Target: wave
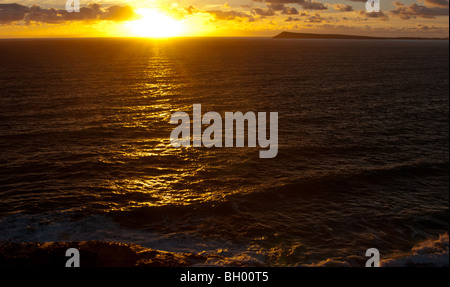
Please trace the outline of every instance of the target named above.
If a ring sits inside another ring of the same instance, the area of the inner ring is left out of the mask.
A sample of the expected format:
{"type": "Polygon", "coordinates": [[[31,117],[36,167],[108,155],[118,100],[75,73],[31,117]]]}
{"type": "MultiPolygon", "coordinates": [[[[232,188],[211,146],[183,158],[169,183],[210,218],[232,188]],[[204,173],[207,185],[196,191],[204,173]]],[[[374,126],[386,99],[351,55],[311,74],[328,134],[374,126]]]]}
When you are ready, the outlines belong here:
{"type": "Polygon", "coordinates": [[[448,233],[440,235],[438,239],[428,239],[416,245],[407,253],[395,255],[390,258],[381,261],[379,266],[386,267],[449,267],[449,237],[448,233]]]}
{"type": "MultiPolygon", "coordinates": [[[[358,194],[365,196],[367,191],[367,187],[375,187],[381,184],[389,184],[391,192],[396,190],[401,191],[407,188],[411,190],[417,190],[424,185],[424,181],[428,181],[437,185],[444,183],[448,186],[448,175],[449,161],[442,161],[440,162],[407,162],[400,164],[395,164],[374,168],[347,170],[337,170],[333,172],[314,174],[307,176],[303,176],[287,181],[273,182],[266,184],[262,190],[245,194],[246,201],[258,200],[261,202],[285,201],[288,197],[303,197],[307,198],[314,197],[325,196],[330,193],[349,194],[355,195],[358,194]]],[[[374,188],[382,192],[387,189],[374,188]]],[[[238,197],[242,197],[242,195],[234,195],[238,197]]]]}
{"type": "Polygon", "coordinates": [[[89,216],[76,220],[65,219],[59,218],[57,222],[53,222],[54,218],[47,217],[31,218],[20,215],[14,215],[0,220],[1,225],[5,227],[4,233],[0,234],[0,266],[62,266],[67,258],[63,257],[65,251],[69,248],[78,248],[86,261],[82,262],[83,266],[162,266],[166,267],[199,266],[222,266],[226,267],[241,266],[266,266],[267,255],[257,250],[251,250],[247,244],[238,244],[223,240],[207,240],[195,236],[173,235],[125,228],[104,216],[89,216]],[[111,254],[115,254],[113,259],[111,254]]]}
{"type": "MultiPolygon", "coordinates": [[[[353,255],[349,256],[344,254],[311,262],[312,258],[320,259],[321,254],[313,254],[310,249],[306,249],[301,246],[293,251],[287,247],[285,251],[293,252],[291,260],[277,259],[276,249],[243,242],[230,241],[224,238],[221,239],[180,232],[175,234],[154,232],[127,228],[106,216],[87,216],[80,218],[73,218],[73,214],[67,213],[58,218],[43,215],[31,217],[20,214],[11,215],[0,220],[3,231],[0,235],[0,262],[13,265],[22,264],[29,265],[38,264],[37,260],[42,260],[43,265],[51,265],[58,261],[63,249],[78,248],[91,258],[84,266],[109,266],[282,266],[325,267],[349,267],[356,266],[363,267],[367,258],[353,255]],[[110,264],[108,260],[96,260],[100,258],[108,258],[108,254],[119,254],[110,264]],[[43,252],[47,254],[45,258],[33,256],[43,252]]],[[[449,236],[446,232],[437,238],[431,238],[415,245],[410,252],[396,253],[382,259],[380,263],[381,267],[418,266],[449,266],[449,236]]]]}
{"type": "MultiPolygon", "coordinates": [[[[449,235],[447,233],[441,235],[437,238],[430,238],[415,245],[410,252],[396,254],[385,259],[381,258],[380,263],[380,267],[449,267],[449,235]]],[[[306,267],[350,267],[355,266],[364,267],[367,258],[363,257],[351,256],[349,257],[335,257],[304,265],[306,267]]]]}
{"type": "MultiPolygon", "coordinates": [[[[75,241],[77,242],[17,243],[0,243],[0,267],[64,267],[68,258],[64,255],[69,248],[75,248],[79,250],[80,254],[80,266],[87,267],[180,267],[203,266],[215,266],[223,257],[216,255],[205,255],[193,253],[180,253],[162,251],[143,247],[139,245],[98,241],[75,241]]],[[[258,266],[231,260],[232,261],[225,261],[227,267],[252,266],[258,266]]]]}

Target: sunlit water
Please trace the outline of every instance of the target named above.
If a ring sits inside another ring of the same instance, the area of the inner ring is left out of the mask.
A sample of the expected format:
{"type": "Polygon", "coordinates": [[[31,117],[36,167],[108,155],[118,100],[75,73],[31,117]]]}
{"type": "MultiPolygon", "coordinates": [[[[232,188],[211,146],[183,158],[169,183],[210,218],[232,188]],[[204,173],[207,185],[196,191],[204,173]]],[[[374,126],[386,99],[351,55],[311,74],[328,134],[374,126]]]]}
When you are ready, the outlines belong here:
{"type": "Polygon", "coordinates": [[[218,254],[230,260],[269,265],[310,265],[329,260],[358,266],[363,261],[366,249],[375,247],[385,256],[409,250],[420,241],[444,234],[448,229],[449,209],[448,142],[448,89],[448,41],[375,41],[240,39],[184,39],[168,40],[93,39],[89,40],[0,40],[0,240],[23,241],[46,241],[99,240],[135,243],[158,249],[218,254]],[[202,112],[279,112],[279,152],[275,159],[260,159],[258,148],[175,148],[170,145],[170,133],[175,126],[169,124],[170,115],[177,111],[192,112],[192,104],[202,104],[202,112]]]}

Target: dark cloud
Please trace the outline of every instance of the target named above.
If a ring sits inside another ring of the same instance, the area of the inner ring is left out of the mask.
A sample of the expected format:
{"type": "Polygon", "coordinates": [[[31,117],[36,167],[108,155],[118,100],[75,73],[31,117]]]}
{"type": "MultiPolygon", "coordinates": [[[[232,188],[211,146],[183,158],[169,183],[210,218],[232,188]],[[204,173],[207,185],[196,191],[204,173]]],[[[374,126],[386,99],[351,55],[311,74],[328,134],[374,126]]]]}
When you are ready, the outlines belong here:
{"type": "Polygon", "coordinates": [[[41,9],[38,5],[34,5],[24,14],[22,19],[19,20],[23,20],[27,23],[32,22],[30,21],[49,23],[57,23],[61,22],[62,14],[53,8],[47,9],[41,9]]]}
{"type": "Polygon", "coordinates": [[[314,15],[312,15],[308,16],[308,18],[306,22],[309,23],[321,23],[325,20],[318,14],[314,15]]]}
{"type": "Polygon", "coordinates": [[[126,21],[136,19],[140,18],[139,17],[130,6],[121,6],[115,5],[102,9],[99,4],[92,3],[85,7],[81,7],[79,12],[74,12],[70,13],[62,9],[49,8],[49,9],[42,8],[36,5],[29,7],[17,4],[0,4],[0,23],[5,24],[18,21],[24,21],[27,23],[33,22],[52,23],[61,23],[71,21],[99,21],[103,20],[116,21],[126,21]]]}
{"type": "Polygon", "coordinates": [[[341,4],[337,4],[333,6],[334,9],[338,11],[345,12],[347,12],[354,11],[353,7],[350,5],[341,4]]]}
{"type": "MultiPolygon", "coordinates": [[[[301,19],[301,20],[305,26],[312,26],[310,27],[316,26],[311,24],[325,23],[329,23],[337,21],[338,20],[331,17],[323,17],[319,12],[315,12],[314,14],[301,13],[300,16],[305,17],[301,19]]],[[[294,18],[290,17],[284,20],[287,21],[300,21],[300,19],[298,18],[294,18]]]]}
{"type": "Polygon", "coordinates": [[[255,18],[251,15],[247,14],[243,12],[237,11],[231,11],[213,10],[209,10],[207,11],[203,11],[212,15],[218,20],[230,20],[243,19],[245,18],[250,19],[255,18]]]}
{"type": "Polygon", "coordinates": [[[271,3],[267,4],[267,7],[275,11],[281,11],[285,9],[287,7],[282,3],[271,3]]]}
{"type": "Polygon", "coordinates": [[[265,17],[270,16],[275,16],[275,11],[269,8],[253,8],[251,12],[257,15],[265,17]]]}
{"type": "Polygon", "coordinates": [[[300,5],[303,9],[308,10],[327,10],[328,8],[326,5],[320,2],[309,0],[252,0],[255,2],[263,2],[271,4],[295,4],[300,5]]]}
{"type": "Polygon", "coordinates": [[[274,11],[281,11],[282,14],[289,15],[295,15],[299,14],[298,10],[294,7],[289,7],[282,3],[271,3],[267,4],[267,6],[268,8],[274,11]]]}
{"type": "Polygon", "coordinates": [[[29,12],[30,8],[29,7],[18,4],[0,4],[0,23],[6,23],[11,22],[18,21],[22,20],[27,12],[29,12]]]}
{"type": "MultiPolygon", "coordinates": [[[[281,14],[288,15],[295,15],[299,14],[298,10],[296,8],[292,7],[285,6],[285,4],[281,3],[268,3],[266,8],[262,8],[258,7],[252,8],[251,11],[252,15],[262,16],[260,17],[262,18],[276,16],[278,11],[281,11],[281,14]]],[[[241,12],[235,12],[238,13],[243,13],[241,12]]]]}
{"type": "Polygon", "coordinates": [[[430,5],[432,6],[445,7],[449,7],[449,1],[447,0],[424,0],[425,3],[430,5]]]}
{"type": "Polygon", "coordinates": [[[418,29],[425,31],[448,31],[448,28],[444,27],[440,27],[430,26],[432,27],[425,25],[420,24],[417,26],[417,30],[418,29]]]}
{"type": "Polygon", "coordinates": [[[299,18],[295,18],[289,17],[284,20],[287,22],[296,21],[300,21],[300,19],[299,18]]]}
{"type": "Polygon", "coordinates": [[[327,10],[328,8],[327,6],[320,2],[310,1],[305,1],[305,3],[301,4],[302,8],[308,10],[327,10]]]}
{"type": "Polygon", "coordinates": [[[298,10],[296,8],[292,7],[285,7],[285,9],[283,9],[282,14],[289,15],[295,15],[299,14],[298,10]]]}
{"type": "Polygon", "coordinates": [[[381,11],[382,12],[368,12],[365,10],[359,10],[359,15],[360,15],[367,18],[373,18],[383,20],[387,20],[389,19],[388,15],[381,11]]]}
{"type": "MultiPolygon", "coordinates": [[[[449,16],[449,11],[448,7],[440,6],[426,7],[428,6],[419,5],[416,3],[407,6],[402,3],[397,1],[397,2],[392,3],[397,7],[393,10],[389,12],[394,15],[405,20],[414,19],[419,17],[422,18],[434,18],[438,16],[449,16]]],[[[432,0],[435,1],[437,0],[432,0]]]]}

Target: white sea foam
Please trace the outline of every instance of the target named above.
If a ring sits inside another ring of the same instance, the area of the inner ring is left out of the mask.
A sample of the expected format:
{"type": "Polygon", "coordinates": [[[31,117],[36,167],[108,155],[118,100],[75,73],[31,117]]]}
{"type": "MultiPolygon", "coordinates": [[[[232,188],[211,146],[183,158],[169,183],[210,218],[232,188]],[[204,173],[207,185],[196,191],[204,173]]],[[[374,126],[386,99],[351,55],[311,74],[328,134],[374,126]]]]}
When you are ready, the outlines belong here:
{"type": "Polygon", "coordinates": [[[416,245],[412,248],[410,253],[393,256],[392,258],[386,259],[381,261],[380,264],[383,267],[398,267],[419,266],[442,267],[449,267],[449,237],[448,233],[440,235],[438,239],[429,239],[420,243],[416,245]]]}
{"type": "Polygon", "coordinates": [[[1,231],[0,236],[0,241],[21,243],[30,242],[58,242],[87,241],[92,240],[108,242],[135,244],[145,247],[163,251],[178,253],[182,252],[199,254],[212,257],[201,266],[227,266],[239,264],[246,265],[262,265],[267,257],[262,250],[253,248],[243,245],[236,245],[227,241],[207,240],[190,236],[176,236],[143,230],[129,229],[122,227],[112,219],[106,216],[100,215],[85,216],[77,220],[71,220],[71,214],[59,214],[58,218],[43,214],[31,216],[22,214],[12,214],[0,220],[1,231]]]}

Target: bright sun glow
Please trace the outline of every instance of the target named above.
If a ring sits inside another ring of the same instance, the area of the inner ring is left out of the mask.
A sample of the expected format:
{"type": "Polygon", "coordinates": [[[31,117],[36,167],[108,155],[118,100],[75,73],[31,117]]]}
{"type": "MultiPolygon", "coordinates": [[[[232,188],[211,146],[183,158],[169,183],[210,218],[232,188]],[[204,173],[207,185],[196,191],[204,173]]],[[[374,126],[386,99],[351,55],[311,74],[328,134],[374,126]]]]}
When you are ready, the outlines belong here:
{"type": "Polygon", "coordinates": [[[134,11],[138,14],[142,16],[142,18],[138,20],[133,21],[129,23],[129,28],[132,34],[142,37],[172,37],[180,35],[183,31],[183,25],[181,21],[178,21],[156,10],[145,8],[141,8],[134,11]]]}

